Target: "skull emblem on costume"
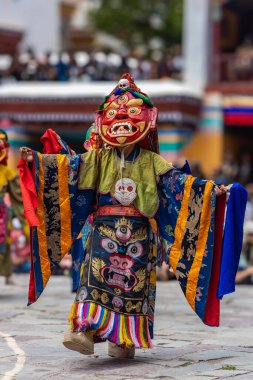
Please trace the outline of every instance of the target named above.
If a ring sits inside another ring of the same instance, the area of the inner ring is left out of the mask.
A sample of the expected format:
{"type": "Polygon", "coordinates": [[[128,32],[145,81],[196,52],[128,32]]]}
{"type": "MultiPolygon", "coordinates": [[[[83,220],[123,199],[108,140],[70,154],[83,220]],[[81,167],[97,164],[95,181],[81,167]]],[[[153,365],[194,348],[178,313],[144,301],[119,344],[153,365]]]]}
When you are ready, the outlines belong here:
{"type": "Polygon", "coordinates": [[[119,297],[115,297],[112,299],[112,303],[114,307],[114,308],[118,313],[120,310],[123,306],[123,302],[119,297]]]}
{"type": "Polygon", "coordinates": [[[115,189],[115,197],[123,206],[127,206],[131,204],[137,196],[136,191],[136,186],[135,182],[131,179],[127,178],[122,178],[116,182],[115,189]]]}
{"type": "Polygon", "coordinates": [[[130,84],[128,80],[128,79],[122,78],[122,80],[121,78],[119,82],[119,86],[122,90],[123,89],[129,88],[130,84]]]}

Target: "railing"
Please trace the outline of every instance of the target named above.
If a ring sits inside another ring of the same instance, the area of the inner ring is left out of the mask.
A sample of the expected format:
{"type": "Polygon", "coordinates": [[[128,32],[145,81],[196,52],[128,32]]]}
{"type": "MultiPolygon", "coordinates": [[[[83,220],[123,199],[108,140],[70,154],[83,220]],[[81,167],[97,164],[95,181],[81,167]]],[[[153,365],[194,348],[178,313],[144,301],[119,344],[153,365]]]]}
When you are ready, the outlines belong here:
{"type": "Polygon", "coordinates": [[[245,82],[249,81],[253,79],[253,49],[243,53],[245,54],[233,53],[229,53],[217,55],[216,57],[213,57],[213,62],[211,76],[211,81],[215,83],[224,82],[245,82]]]}

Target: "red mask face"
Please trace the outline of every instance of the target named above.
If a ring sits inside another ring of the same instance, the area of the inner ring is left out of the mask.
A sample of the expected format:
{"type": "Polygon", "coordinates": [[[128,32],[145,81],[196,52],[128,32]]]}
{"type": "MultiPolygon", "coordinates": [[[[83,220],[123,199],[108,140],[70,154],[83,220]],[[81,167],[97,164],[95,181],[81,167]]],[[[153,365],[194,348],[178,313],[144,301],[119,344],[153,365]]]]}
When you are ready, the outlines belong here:
{"type": "Polygon", "coordinates": [[[126,92],[118,96],[111,95],[105,104],[101,115],[97,116],[97,120],[100,135],[104,142],[112,146],[126,146],[137,142],[144,138],[155,123],[157,111],[155,107],[148,107],[142,99],[134,97],[130,92],[126,92]]]}

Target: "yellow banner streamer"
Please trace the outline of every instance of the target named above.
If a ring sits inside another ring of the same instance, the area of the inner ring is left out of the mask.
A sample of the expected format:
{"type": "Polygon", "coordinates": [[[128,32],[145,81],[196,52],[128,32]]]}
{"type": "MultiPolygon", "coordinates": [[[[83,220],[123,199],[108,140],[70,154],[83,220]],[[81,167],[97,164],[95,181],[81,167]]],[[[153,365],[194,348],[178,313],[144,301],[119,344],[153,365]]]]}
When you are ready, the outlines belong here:
{"type": "Polygon", "coordinates": [[[179,260],[181,256],[181,248],[182,242],[184,235],[185,228],[188,217],[188,207],[190,196],[191,188],[193,183],[195,179],[193,176],[189,176],[186,181],[184,191],[183,199],[181,205],[181,209],[180,209],[174,233],[175,238],[174,243],[171,249],[169,258],[170,262],[170,264],[174,272],[176,272],[177,267],[179,260]]]}
{"type": "Polygon", "coordinates": [[[205,187],[203,201],[198,238],[194,260],[188,275],[187,285],[186,290],[186,297],[191,307],[195,312],[195,300],[198,280],[206,245],[211,219],[211,197],[213,185],[213,181],[208,181],[205,187]]]}

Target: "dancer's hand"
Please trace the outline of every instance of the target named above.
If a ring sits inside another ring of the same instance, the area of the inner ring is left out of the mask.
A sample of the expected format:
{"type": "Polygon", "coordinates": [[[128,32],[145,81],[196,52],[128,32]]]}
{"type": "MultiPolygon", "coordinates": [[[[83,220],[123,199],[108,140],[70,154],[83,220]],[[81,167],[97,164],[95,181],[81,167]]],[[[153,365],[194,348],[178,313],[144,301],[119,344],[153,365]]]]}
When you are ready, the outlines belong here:
{"type": "Polygon", "coordinates": [[[25,147],[21,147],[20,150],[21,154],[21,158],[23,158],[28,164],[28,162],[32,162],[33,160],[32,150],[29,148],[25,147]]]}
{"type": "Polygon", "coordinates": [[[218,186],[216,184],[215,189],[216,196],[221,196],[221,195],[226,193],[228,190],[228,188],[226,186],[222,185],[218,186]]]}

